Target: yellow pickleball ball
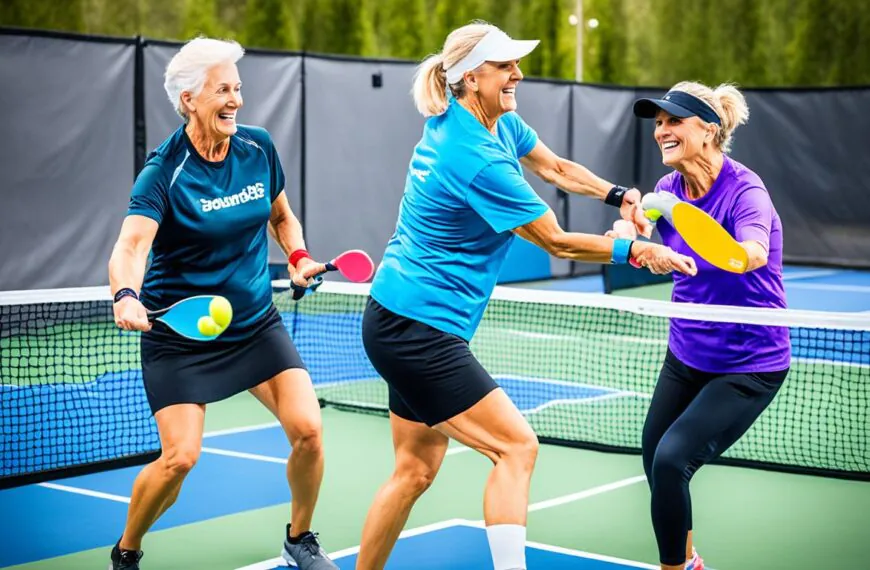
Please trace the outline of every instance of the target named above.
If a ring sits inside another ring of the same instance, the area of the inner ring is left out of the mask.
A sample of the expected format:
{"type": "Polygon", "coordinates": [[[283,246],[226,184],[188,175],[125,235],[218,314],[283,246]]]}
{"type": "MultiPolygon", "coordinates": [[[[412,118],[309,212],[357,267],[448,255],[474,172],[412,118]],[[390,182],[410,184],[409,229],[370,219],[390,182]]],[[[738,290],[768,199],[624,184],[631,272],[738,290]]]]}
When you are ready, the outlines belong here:
{"type": "Polygon", "coordinates": [[[644,212],[645,215],[649,220],[654,222],[658,220],[661,216],[662,215],[660,211],[653,209],[649,209],[644,212]]]}
{"type": "Polygon", "coordinates": [[[210,337],[212,336],[216,336],[222,332],[223,328],[218,325],[212,317],[208,316],[204,316],[199,318],[197,325],[199,331],[202,335],[210,337]]]}
{"type": "Polygon", "coordinates": [[[233,314],[232,306],[226,298],[222,297],[216,297],[209,303],[209,315],[213,320],[222,330],[227,328],[232,320],[233,314]]]}

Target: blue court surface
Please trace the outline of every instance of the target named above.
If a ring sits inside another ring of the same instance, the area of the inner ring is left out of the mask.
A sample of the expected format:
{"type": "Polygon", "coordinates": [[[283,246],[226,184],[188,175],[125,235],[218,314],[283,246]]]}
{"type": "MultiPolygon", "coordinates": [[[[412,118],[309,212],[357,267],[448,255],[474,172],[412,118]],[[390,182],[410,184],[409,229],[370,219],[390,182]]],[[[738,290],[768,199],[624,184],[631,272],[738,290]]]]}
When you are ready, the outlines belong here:
{"type": "MultiPolygon", "coordinates": [[[[386,570],[493,570],[486,533],[482,523],[456,519],[403,532],[386,566],[386,570]]],[[[526,561],[529,568],[548,570],[616,570],[641,568],[656,569],[656,566],[537,543],[526,542],[526,561]]],[[[333,553],[332,557],[341,570],[354,570],[359,547],[346,550],[333,553]]],[[[238,570],[279,570],[288,566],[279,558],[244,567],[238,570]]]]}

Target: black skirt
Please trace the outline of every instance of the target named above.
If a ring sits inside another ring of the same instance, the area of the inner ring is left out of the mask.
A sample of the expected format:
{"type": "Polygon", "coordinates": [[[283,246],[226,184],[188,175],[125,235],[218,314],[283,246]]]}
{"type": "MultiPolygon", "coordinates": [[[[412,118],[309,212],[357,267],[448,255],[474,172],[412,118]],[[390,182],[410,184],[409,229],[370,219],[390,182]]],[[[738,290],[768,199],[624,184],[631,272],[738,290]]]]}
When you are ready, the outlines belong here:
{"type": "Polygon", "coordinates": [[[143,378],[147,396],[152,413],[171,405],[183,403],[205,404],[222,400],[258,385],[285,370],[305,367],[274,305],[257,325],[253,334],[243,340],[231,342],[212,341],[202,342],[187,339],[175,333],[160,321],[155,321],[152,331],[142,334],[140,346],[143,378]]]}
{"type": "Polygon", "coordinates": [[[362,331],[363,344],[370,361],[389,387],[389,410],[405,420],[424,423],[431,427],[443,422],[469,409],[498,387],[496,383],[474,356],[465,340],[415,320],[393,313],[370,297],[364,313],[362,331]]]}

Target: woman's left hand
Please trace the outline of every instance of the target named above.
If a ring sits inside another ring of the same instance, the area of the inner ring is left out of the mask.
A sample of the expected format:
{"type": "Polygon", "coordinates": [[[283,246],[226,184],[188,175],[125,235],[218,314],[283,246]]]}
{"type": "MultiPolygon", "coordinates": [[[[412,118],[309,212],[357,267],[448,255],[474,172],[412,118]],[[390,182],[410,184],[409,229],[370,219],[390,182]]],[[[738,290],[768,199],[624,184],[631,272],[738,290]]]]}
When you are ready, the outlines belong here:
{"type": "Polygon", "coordinates": [[[623,197],[623,201],[620,207],[620,214],[623,219],[633,223],[638,233],[647,238],[651,237],[652,233],[652,224],[645,216],[641,207],[641,195],[639,190],[632,188],[625,193],[623,197]]]}

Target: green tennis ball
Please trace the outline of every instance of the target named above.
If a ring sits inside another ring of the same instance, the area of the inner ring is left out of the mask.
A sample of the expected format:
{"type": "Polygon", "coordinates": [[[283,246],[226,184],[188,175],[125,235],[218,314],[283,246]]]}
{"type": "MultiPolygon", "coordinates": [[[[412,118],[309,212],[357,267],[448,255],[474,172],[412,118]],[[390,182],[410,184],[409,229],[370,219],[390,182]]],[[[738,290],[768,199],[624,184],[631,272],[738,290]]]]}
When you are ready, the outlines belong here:
{"type": "Polygon", "coordinates": [[[197,324],[199,332],[203,335],[209,337],[216,336],[224,330],[219,326],[211,316],[204,316],[199,319],[197,324]]]}
{"type": "Polygon", "coordinates": [[[662,215],[660,211],[654,209],[650,209],[645,211],[645,215],[649,220],[654,222],[658,220],[661,216],[662,215]]]}
{"type": "Polygon", "coordinates": [[[232,320],[233,313],[231,305],[227,299],[223,297],[216,297],[209,303],[209,314],[211,318],[221,329],[227,328],[232,320]]]}

